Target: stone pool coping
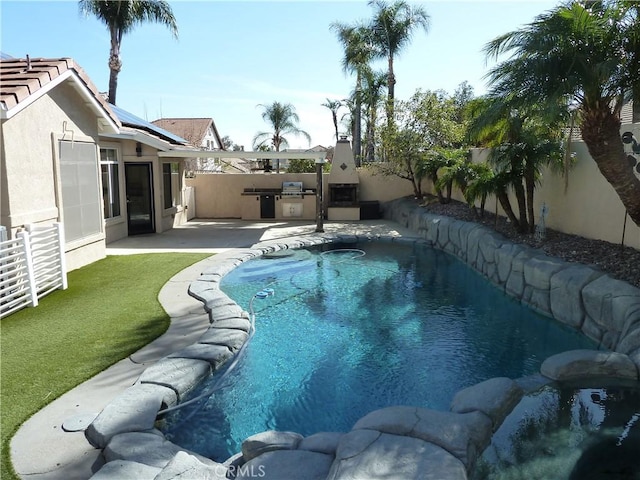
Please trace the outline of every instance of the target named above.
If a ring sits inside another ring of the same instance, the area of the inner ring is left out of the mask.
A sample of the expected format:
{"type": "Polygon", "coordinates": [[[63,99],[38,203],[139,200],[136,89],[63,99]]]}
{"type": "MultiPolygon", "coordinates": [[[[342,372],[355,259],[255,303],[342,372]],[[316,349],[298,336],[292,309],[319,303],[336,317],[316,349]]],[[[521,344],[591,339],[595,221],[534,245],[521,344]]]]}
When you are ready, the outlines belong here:
{"type": "Polygon", "coordinates": [[[143,373],[135,384],[107,406],[84,433],[91,444],[102,449],[107,464],[91,478],[119,478],[134,473],[135,478],[166,479],[206,474],[210,478],[224,478],[233,473],[239,478],[287,478],[304,467],[310,478],[377,478],[390,472],[397,478],[466,478],[495,431],[524,394],[550,381],[602,375],[629,378],[637,381],[640,364],[640,290],[590,267],[561,261],[529,247],[513,244],[486,227],[424,212],[412,199],[400,199],[384,205],[385,216],[417,233],[416,237],[388,237],[380,235],[319,234],[258,243],[251,248],[234,250],[214,257],[214,262],[189,287],[189,294],[202,301],[211,321],[210,327],[197,343],[162,359],[143,373]],[[221,464],[182,449],[168,441],[155,427],[158,411],[178,403],[193,387],[237,352],[248,336],[249,315],[219,289],[219,283],[224,276],[243,262],[267,253],[289,248],[302,248],[319,244],[382,241],[430,245],[455,255],[511,295],[541,312],[580,330],[612,352],[588,351],[566,352],[546,360],[541,369],[543,376],[515,380],[504,378],[491,379],[458,392],[452,401],[450,413],[412,407],[391,407],[366,414],[348,433],[321,433],[305,438],[291,432],[263,432],[245,441],[242,453],[221,464]]]}

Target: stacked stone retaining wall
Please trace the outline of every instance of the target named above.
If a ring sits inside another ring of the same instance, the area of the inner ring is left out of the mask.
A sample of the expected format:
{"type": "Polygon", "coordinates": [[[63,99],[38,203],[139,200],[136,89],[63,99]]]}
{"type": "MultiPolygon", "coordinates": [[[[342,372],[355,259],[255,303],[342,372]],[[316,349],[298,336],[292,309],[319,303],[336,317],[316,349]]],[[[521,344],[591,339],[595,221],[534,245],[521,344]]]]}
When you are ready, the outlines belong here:
{"type": "Polygon", "coordinates": [[[514,243],[487,227],[427,212],[414,199],[405,197],[383,205],[384,216],[414,231],[433,246],[456,256],[485,277],[499,288],[535,310],[579,330],[598,343],[600,347],[628,355],[640,369],[640,290],[626,282],[616,279],[593,267],[569,262],[549,256],[540,250],[514,243]]]}

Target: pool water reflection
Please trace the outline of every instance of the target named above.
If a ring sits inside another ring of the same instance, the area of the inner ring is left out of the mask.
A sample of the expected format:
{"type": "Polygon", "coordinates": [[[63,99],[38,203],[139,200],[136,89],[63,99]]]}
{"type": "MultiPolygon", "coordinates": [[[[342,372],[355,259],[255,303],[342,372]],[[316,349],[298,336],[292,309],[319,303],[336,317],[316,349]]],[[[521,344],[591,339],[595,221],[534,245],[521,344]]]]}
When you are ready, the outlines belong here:
{"type": "Polygon", "coordinates": [[[640,383],[615,380],[602,380],[592,379],[589,384],[569,383],[547,386],[536,392],[525,396],[494,435],[491,444],[485,451],[478,464],[473,480],[555,479],[559,480],[620,479],[640,480],[640,383]]]}
{"type": "MultiPolygon", "coordinates": [[[[537,372],[542,361],[549,356],[570,349],[596,347],[595,343],[572,329],[539,315],[513,300],[453,256],[427,247],[375,242],[348,246],[344,244],[306,250],[286,250],[244,263],[224,278],[221,288],[246,310],[252,302],[256,317],[256,332],[242,358],[225,381],[229,386],[193,406],[175,411],[167,418],[166,437],[184,447],[220,461],[239,451],[242,441],[251,434],[270,429],[294,431],[306,435],[321,431],[348,431],[357,420],[374,409],[395,405],[411,405],[446,410],[456,391],[492,377],[501,376],[516,378],[537,372]],[[274,295],[251,301],[263,288],[273,288],[274,295]]],[[[192,394],[196,396],[208,391],[210,384],[204,384],[192,394]]],[[[212,381],[223,373],[217,372],[212,381]]]]}

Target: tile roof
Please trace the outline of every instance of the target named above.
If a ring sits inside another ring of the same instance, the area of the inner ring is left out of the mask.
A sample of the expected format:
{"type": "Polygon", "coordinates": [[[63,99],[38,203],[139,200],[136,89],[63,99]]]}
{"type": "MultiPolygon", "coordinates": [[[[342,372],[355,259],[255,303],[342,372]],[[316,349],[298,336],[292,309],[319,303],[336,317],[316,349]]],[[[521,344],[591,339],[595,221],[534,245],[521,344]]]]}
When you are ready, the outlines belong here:
{"type": "Polygon", "coordinates": [[[222,148],[221,141],[218,133],[212,118],[162,118],[150,122],[159,127],[187,140],[192,145],[196,147],[201,147],[210,125],[213,129],[218,144],[218,148],[222,148]]]}
{"type": "Polygon", "coordinates": [[[97,102],[106,115],[116,126],[120,126],[119,120],[83,69],[70,58],[49,59],[39,58],[32,59],[28,57],[24,59],[9,58],[0,60],[0,110],[9,111],[31,100],[36,96],[47,91],[47,86],[51,87],[54,82],[70,72],[87,88],[88,92],[97,102]]]}

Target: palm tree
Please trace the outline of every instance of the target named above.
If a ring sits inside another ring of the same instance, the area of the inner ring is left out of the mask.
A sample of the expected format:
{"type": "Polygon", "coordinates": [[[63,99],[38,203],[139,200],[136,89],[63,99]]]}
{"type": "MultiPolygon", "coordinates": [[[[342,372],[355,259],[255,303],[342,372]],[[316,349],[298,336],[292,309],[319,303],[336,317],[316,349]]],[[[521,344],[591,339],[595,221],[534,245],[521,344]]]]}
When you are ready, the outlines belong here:
{"type": "Polygon", "coordinates": [[[369,0],[368,4],[375,9],[374,16],[371,22],[370,28],[373,34],[373,40],[376,47],[377,57],[386,58],[388,63],[388,77],[387,84],[388,94],[387,115],[388,121],[392,121],[393,117],[396,79],[394,72],[394,59],[410,41],[415,29],[421,28],[428,33],[430,18],[425,9],[419,6],[412,6],[404,0],[396,0],[393,4],[388,4],[383,0],[369,0]]]}
{"type": "Polygon", "coordinates": [[[367,112],[365,140],[366,144],[364,158],[369,164],[375,160],[375,131],[378,115],[378,108],[381,102],[382,91],[385,86],[386,80],[386,74],[383,72],[375,72],[370,69],[366,69],[363,74],[362,91],[362,99],[366,107],[367,112]]]}
{"type": "Polygon", "coordinates": [[[337,116],[339,108],[342,106],[342,102],[339,100],[330,100],[328,97],[326,103],[321,104],[330,110],[332,115],[332,119],[335,131],[335,138],[337,143],[339,138],[338,125],[338,116],[337,116]]]}
{"type": "MultiPolygon", "coordinates": [[[[299,118],[293,105],[281,103],[276,101],[269,105],[257,105],[264,109],[262,116],[263,120],[271,125],[272,131],[268,132],[260,132],[255,135],[253,139],[253,143],[254,149],[258,149],[270,143],[277,153],[280,151],[281,146],[286,147],[290,146],[284,135],[304,136],[310,144],[311,140],[310,135],[298,127],[299,118]]],[[[276,172],[279,173],[280,167],[280,160],[276,159],[276,172]]]]}
{"type": "Polygon", "coordinates": [[[171,8],[167,1],[161,0],[79,0],[80,12],[86,16],[93,15],[107,26],[110,34],[111,47],[108,65],[110,70],[108,103],[116,104],[117,79],[122,66],[120,55],[121,46],[123,35],[133,30],[136,25],[146,22],[153,22],[162,24],[168,27],[175,38],[177,38],[178,32],[176,21],[171,8]]]}
{"type": "Polygon", "coordinates": [[[632,220],[640,226],[640,183],[626,159],[620,134],[622,105],[640,90],[640,19],[637,2],[619,1],[572,2],[558,7],[537,17],[532,23],[517,31],[508,33],[491,41],[484,49],[488,57],[497,57],[507,53],[508,58],[493,68],[489,75],[491,82],[491,95],[497,97],[512,97],[514,106],[540,104],[554,107],[561,103],[565,105],[575,104],[578,108],[577,117],[583,140],[603,176],[613,186],[632,220]]]}
{"type": "Polygon", "coordinates": [[[496,169],[496,173],[503,181],[493,183],[502,190],[495,192],[505,212],[517,230],[522,233],[534,233],[535,229],[533,203],[535,187],[540,177],[542,166],[563,162],[561,136],[564,117],[559,115],[557,109],[541,111],[536,106],[518,110],[514,109],[509,99],[486,98],[475,103],[474,117],[469,128],[470,134],[475,143],[491,149],[488,160],[496,169]],[[513,188],[518,206],[519,219],[514,214],[504,186],[513,188]]]}
{"type": "Polygon", "coordinates": [[[362,76],[364,71],[369,68],[369,62],[374,58],[374,48],[370,29],[363,25],[348,25],[336,22],[331,24],[330,28],[335,31],[344,49],[344,54],[342,62],[343,69],[345,73],[356,73],[356,78],[354,112],[353,150],[356,166],[360,166],[361,152],[361,124],[362,102],[360,93],[362,88],[362,76]]]}
{"type": "Polygon", "coordinates": [[[495,186],[494,172],[486,162],[475,163],[466,158],[444,169],[439,180],[441,183],[440,188],[450,183],[456,185],[461,191],[467,203],[475,214],[478,215],[475,203],[479,198],[480,202],[480,217],[484,216],[486,200],[489,194],[493,193],[497,190],[495,186]]]}
{"type": "Polygon", "coordinates": [[[356,129],[355,124],[356,124],[355,119],[357,115],[356,112],[356,102],[357,104],[355,97],[356,93],[354,90],[351,94],[351,96],[342,100],[343,106],[347,108],[347,112],[343,113],[340,119],[341,124],[345,127],[346,131],[350,132],[354,140],[356,136],[355,133],[356,129]]]}

